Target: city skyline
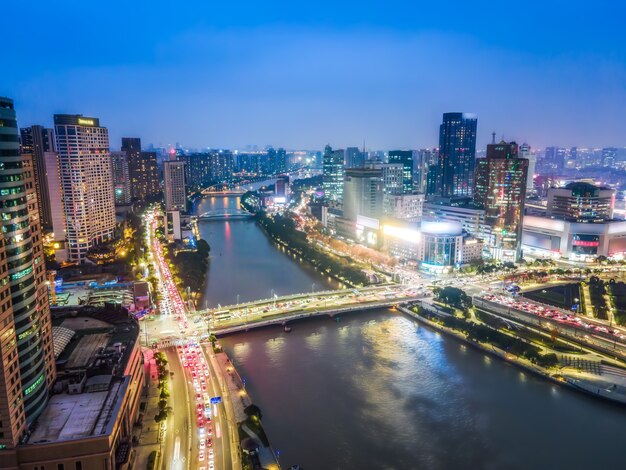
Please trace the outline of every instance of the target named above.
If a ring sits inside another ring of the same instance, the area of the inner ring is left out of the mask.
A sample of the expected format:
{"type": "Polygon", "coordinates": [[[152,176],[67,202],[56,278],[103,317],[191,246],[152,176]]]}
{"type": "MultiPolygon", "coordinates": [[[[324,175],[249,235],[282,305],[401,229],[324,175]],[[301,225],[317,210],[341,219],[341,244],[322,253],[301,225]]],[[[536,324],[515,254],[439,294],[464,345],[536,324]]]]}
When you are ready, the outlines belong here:
{"type": "MultiPolygon", "coordinates": [[[[28,15],[33,34],[21,37],[20,48],[7,52],[5,60],[13,72],[1,81],[2,94],[14,98],[21,112],[20,125],[49,124],[54,113],[78,113],[100,116],[104,122],[118,123],[111,133],[112,143],[127,135],[141,135],[143,140],[162,147],[179,142],[191,147],[239,148],[251,144],[291,148],[321,148],[328,142],[336,149],[365,143],[369,149],[435,147],[437,140],[436,123],[443,112],[470,112],[479,115],[477,148],[488,145],[492,130],[509,141],[528,142],[535,148],[550,146],[624,146],[619,127],[625,112],[626,41],[617,21],[620,5],[609,11],[599,8],[526,3],[524,7],[507,6],[505,10],[481,8],[482,2],[458,6],[452,16],[441,6],[397,2],[388,7],[319,4],[315,11],[302,11],[297,8],[265,9],[251,2],[234,8],[223,5],[176,11],[156,8],[147,12],[138,6],[125,9],[122,16],[115,7],[94,13],[87,4],[66,12],[44,8],[28,15]],[[56,47],[41,55],[48,24],[56,24],[55,35],[72,44],[75,54],[65,54],[56,47]],[[91,31],[121,29],[132,23],[124,35],[94,35],[91,31]]],[[[9,5],[6,18],[21,16],[21,6],[9,5]]],[[[9,22],[2,29],[17,36],[17,23],[9,22]]]]}

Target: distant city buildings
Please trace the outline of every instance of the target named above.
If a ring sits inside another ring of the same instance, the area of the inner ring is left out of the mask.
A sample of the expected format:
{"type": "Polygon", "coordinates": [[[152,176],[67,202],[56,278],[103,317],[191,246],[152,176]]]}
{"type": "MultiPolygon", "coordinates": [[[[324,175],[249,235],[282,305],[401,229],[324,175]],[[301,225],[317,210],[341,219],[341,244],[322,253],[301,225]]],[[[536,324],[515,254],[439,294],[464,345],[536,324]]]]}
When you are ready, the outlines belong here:
{"type": "Polygon", "coordinates": [[[345,150],[345,168],[360,168],[364,166],[365,162],[365,154],[357,147],[347,147],[345,150]]]}
{"type": "Polygon", "coordinates": [[[113,238],[115,226],[114,192],[113,188],[108,133],[107,128],[101,127],[97,118],[74,115],[54,115],[56,142],[59,155],[66,221],[66,241],[67,256],[70,261],[83,262],[89,250],[98,244],[109,241],[113,238]]]}

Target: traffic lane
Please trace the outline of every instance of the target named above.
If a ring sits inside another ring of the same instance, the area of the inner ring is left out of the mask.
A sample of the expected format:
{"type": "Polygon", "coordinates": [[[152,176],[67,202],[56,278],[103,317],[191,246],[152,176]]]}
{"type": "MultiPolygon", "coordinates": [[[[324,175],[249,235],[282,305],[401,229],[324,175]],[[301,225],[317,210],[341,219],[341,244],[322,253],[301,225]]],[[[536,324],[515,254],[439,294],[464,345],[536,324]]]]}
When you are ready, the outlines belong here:
{"type": "MultiPolygon", "coordinates": [[[[223,401],[214,407],[218,410],[217,417],[213,417],[214,426],[213,431],[213,447],[215,450],[215,457],[216,469],[221,468],[216,464],[221,461],[222,469],[226,470],[230,469],[232,465],[228,423],[223,401]],[[217,428],[216,424],[219,424],[220,437],[217,436],[217,428]],[[216,441],[220,442],[219,446],[215,445],[216,441]]],[[[210,359],[209,354],[205,349],[211,345],[202,345],[202,353],[210,372],[209,379],[209,385],[211,396],[214,397],[222,395],[221,389],[213,363],[210,359]]]]}
{"type": "Polygon", "coordinates": [[[195,467],[190,467],[190,462],[193,458],[192,453],[192,440],[191,440],[193,417],[190,413],[190,409],[188,395],[187,379],[178,354],[175,348],[166,348],[166,354],[170,370],[174,375],[170,377],[170,395],[168,403],[172,408],[171,430],[167,431],[171,433],[171,439],[174,444],[172,452],[164,457],[163,462],[171,465],[164,467],[177,470],[190,469],[195,467]]]}

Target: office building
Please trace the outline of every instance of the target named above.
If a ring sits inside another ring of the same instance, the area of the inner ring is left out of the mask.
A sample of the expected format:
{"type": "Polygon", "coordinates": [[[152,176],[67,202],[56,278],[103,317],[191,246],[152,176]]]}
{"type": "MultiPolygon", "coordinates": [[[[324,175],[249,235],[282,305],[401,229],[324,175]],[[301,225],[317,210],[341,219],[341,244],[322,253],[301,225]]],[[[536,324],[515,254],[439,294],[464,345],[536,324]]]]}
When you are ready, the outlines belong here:
{"type": "Polygon", "coordinates": [[[131,185],[129,173],[129,164],[127,155],[125,151],[120,151],[118,152],[111,152],[112,175],[114,191],[114,201],[116,206],[125,206],[130,204],[132,199],[131,190],[131,185]]]}
{"type": "Polygon", "coordinates": [[[400,163],[388,163],[386,164],[374,164],[372,168],[377,168],[382,170],[383,186],[383,191],[387,194],[394,194],[398,195],[404,193],[404,166],[400,163]]]}
{"type": "Polygon", "coordinates": [[[66,246],[68,260],[82,263],[90,249],[97,245],[111,240],[114,236],[115,220],[114,196],[108,134],[107,128],[101,127],[98,119],[79,115],[55,115],[54,119],[57,148],[59,155],[66,221],[66,246]]]}
{"type": "Polygon", "coordinates": [[[41,224],[35,191],[34,171],[31,154],[20,154],[19,136],[13,101],[7,98],[0,98],[0,165],[2,169],[0,181],[0,209],[2,213],[0,239],[0,368],[0,462],[6,462],[5,452],[15,448],[30,424],[41,414],[47,403],[50,389],[55,377],[55,368],[43,248],[43,241],[41,224]]]}
{"type": "Polygon", "coordinates": [[[168,160],[163,163],[165,190],[165,211],[186,211],[187,203],[185,176],[185,166],[184,162],[175,160],[168,160]]]}
{"type": "Polygon", "coordinates": [[[353,168],[345,170],[343,196],[343,217],[350,221],[356,221],[358,215],[372,218],[381,218],[383,206],[382,175],[382,170],[371,168],[353,168]]]}
{"type": "Polygon", "coordinates": [[[355,147],[347,147],[345,150],[345,168],[360,168],[364,166],[365,162],[365,156],[363,152],[359,148],[355,147]]]}
{"type": "Polygon", "coordinates": [[[519,148],[519,157],[523,158],[528,160],[528,171],[526,185],[526,195],[528,196],[532,195],[536,193],[534,186],[534,177],[536,170],[537,157],[535,153],[532,152],[529,144],[523,143],[519,148]]]}
{"type": "Polygon", "coordinates": [[[401,164],[403,169],[403,183],[402,187],[404,194],[413,191],[413,162],[414,152],[410,150],[402,151],[404,150],[391,150],[388,155],[388,164],[401,164]]]}
{"type": "Polygon", "coordinates": [[[414,151],[413,168],[413,185],[415,190],[422,193],[427,193],[427,176],[431,165],[436,165],[437,161],[437,153],[436,149],[421,149],[415,152],[414,151]]]}
{"type": "Polygon", "coordinates": [[[323,156],[323,186],[324,198],[330,202],[341,202],[343,197],[344,175],[344,150],[334,150],[328,144],[325,148],[323,156]]]}
{"type": "Polygon", "coordinates": [[[34,126],[20,129],[21,151],[23,153],[32,155],[36,193],[43,228],[47,231],[52,230],[52,213],[49,201],[49,192],[47,182],[45,164],[45,152],[55,152],[53,130],[39,125],[32,125],[34,126]]]}
{"type": "Polygon", "coordinates": [[[615,200],[615,190],[609,188],[599,187],[589,183],[579,181],[567,184],[564,188],[552,188],[548,189],[547,203],[547,217],[552,218],[577,222],[600,222],[613,219],[615,200]]]}
{"type": "Polygon", "coordinates": [[[65,250],[66,230],[66,223],[62,184],[61,181],[61,171],[58,152],[44,152],[44,159],[46,174],[48,205],[50,209],[51,217],[50,235],[55,243],[55,257],[58,262],[66,261],[67,255],[65,250]]]}
{"type": "Polygon", "coordinates": [[[418,221],[422,218],[425,195],[415,193],[413,194],[384,194],[383,199],[383,214],[387,217],[403,220],[407,220],[418,221]]]}
{"type": "Polygon", "coordinates": [[[491,247],[493,256],[497,259],[505,261],[517,261],[521,256],[522,223],[526,193],[528,166],[528,159],[519,158],[518,151],[518,145],[514,142],[508,143],[488,144],[486,158],[477,159],[475,195],[474,193],[474,204],[485,209],[485,221],[491,228],[494,238],[494,243],[491,247]]]}
{"type": "Polygon", "coordinates": [[[444,113],[443,122],[440,126],[439,141],[439,152],[437,166],[432,168],[435,172],[432,176],[433,181],[429,186],[431,196],[446,199],[471,198],[473,194],[476,145],[477,118],[475,114],[461,113],[444,113]]]}
{"type": "Polygon", "coordinates": [[[139,201],[144,201],[155,198],[160,192],[160,180],[158,170],[157,156],[156,152],[141,152],[141,141],[139,138],[125,137],[122,140],[121,150],[126,153],[128,161],[131,195],[132,200],[139,201]]]}

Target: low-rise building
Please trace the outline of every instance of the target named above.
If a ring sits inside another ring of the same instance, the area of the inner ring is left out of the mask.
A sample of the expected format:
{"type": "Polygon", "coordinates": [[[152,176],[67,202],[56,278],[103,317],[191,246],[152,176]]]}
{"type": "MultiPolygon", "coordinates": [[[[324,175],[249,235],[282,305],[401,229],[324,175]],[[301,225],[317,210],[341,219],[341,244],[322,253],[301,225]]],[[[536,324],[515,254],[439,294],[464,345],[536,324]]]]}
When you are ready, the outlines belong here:
{"type": "Polygon", "coordinates": [[[103,309],[83,308],[77,313],[74,307],[63,314],[54,314],[53,327],[54,352],[58,371],[52,394],[46,407],[17,448],[2,454],[2,468],[19,470],[60,469],[106,470],[131,468],[134,455],[132,447],[132,427],[138,418],[140,397],[144,382],[144,370],[139,338],[139,325],[122,309],[103,309]]]}

